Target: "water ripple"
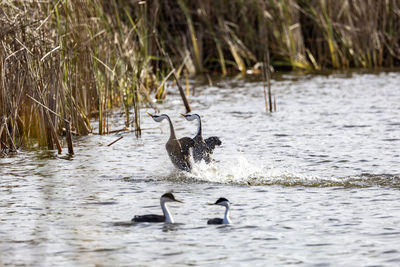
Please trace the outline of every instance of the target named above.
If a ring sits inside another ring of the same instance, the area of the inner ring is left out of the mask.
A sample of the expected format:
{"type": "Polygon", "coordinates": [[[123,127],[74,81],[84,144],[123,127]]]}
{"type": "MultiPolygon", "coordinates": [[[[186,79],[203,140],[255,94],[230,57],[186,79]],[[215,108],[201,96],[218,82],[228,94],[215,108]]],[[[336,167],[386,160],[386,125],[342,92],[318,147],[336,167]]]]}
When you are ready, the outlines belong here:
{"type": "MultiPolygon", "coordinates": [[[[351,266],[364,265],[397,265],[400,261],[399,241],[400,203],[400,133],[399,128],[400,108],[399,73],[388,72],[377,74],[340,73],[328,75],[285,74],[271,81],[277,102],[277,113],[266,114],[262,82],[232,78],[214,82],[217,86],[205,86],[192,81],[190,86],[196,86],[196,94],[189,96],[193,111],[202,115],[204,136],[220,136],[223,145],[215,149],[213,164],[195,164],[191,174],[174,170],[165,151],[169,130],[167,123],[156,123],[141,110],[142,138],[137,140],[133,133],[123,133],[124,138],[110,147],[106,146],[119,135],[74,137],[75,155],[71,157],[52,151],[28,150],[0,159],[0,232],[1,266],[128,266],[237,265],[274,266],[294,264],[351,266]],[[160,195],[170,190],[185,203],[169,207],[177,224],[131,223],[131,218],[137,214],[161,214],[160,195]],[[231,218],[234,224],[227,226],[209,226],[206,219],[224,216],[224,207],[205,205],[224,196],[231,201],[231,218]]],[[[178,91],[170,85],[168,99],[158,107],[171,116],[178,137],[195,135],[197,124],[181,119],[182,105],[178,91]]],[[[120,113],[109,119],[111,127],[123,128],[120,113]]]]}

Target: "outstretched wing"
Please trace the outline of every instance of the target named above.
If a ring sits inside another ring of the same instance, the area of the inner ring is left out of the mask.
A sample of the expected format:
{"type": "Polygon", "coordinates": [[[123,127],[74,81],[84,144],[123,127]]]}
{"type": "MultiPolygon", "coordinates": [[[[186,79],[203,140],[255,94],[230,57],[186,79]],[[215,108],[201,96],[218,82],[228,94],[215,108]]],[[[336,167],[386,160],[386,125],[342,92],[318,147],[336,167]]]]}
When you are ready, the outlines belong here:
{"type": "Polygon", "coordinates": [[[216,146],[220,146],[222,144],[221,140],[217,137],[213,136],[214,137],[210,137],[206,139],[205,138],[205,143],[206,143],[208,148],[212,151],[216,146]]]}
{"type": "Polygon", "coordinates": [[[193,139],[188,137],[184,137],[179,139],[180,145],[181,143],[182,151],[183,153],[187,153],[189,152],[189,148],[194,146],[194,142],[195,143],[193,139]]]}

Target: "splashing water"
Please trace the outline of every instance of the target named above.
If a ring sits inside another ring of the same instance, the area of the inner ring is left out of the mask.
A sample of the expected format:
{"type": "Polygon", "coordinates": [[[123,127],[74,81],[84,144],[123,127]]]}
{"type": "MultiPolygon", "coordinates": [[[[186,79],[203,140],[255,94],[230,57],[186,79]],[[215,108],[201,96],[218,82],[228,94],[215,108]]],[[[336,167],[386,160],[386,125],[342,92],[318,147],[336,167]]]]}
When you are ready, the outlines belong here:
{"type": "Polygon", "coordinates": [[[254,186],[277,185],[292,186],[325,187],[358,187],[381,186],[388,186],[396,188],[400,188],[400,179],[398,176],[385,174],[379,175],[374,175],[365,173],[359,175],[344,177],[337,177],[333,176],[328,178],[323,178],[316,176],[303,174],[296,170],[292,170],[285,168],[274,167],[270,165],[255,165],[244,156],[240,156],[225,162],[217,161],[207,164],[203,161],[194,164],[191,172],[174,171],[171,178],[180,181],[184,180],[192,182],[200,182],[243,185],[254,186]]]}
{"type": "Polygon", "coordinates": [[[256,166],[247,161],[246,157],[241,157],[229,162],[217,162],[215,161],[207,165],[203,160],[199,163],[194,164],[192,172],[188,175],[190,178],[195,179],[200,181],[222,183],[246,184],[249,178],[262,174],[262,168],[256,166]]]}

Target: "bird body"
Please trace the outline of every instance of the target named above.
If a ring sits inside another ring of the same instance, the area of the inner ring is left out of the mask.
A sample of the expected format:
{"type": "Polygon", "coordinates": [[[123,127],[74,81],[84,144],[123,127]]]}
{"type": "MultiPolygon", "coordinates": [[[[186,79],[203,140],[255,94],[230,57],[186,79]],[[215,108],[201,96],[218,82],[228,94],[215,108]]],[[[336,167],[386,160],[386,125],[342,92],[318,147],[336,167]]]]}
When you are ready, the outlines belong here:
{"type": "Polygon", "coordinates": [[[207,222],[207,224],[213,225],[216,224],[224,224],[223,221],[223,219],[221,218],[212,218],[214,219],[209,219],[207,222]]]}
{"type": "Polygon", "coordinates": [[[176,200],[173,194],[171,193],[167,193],[162,195],[160,199],[160,203],[163,213],[163,215],[150,214],[146,215],[137,215],[130,221],[140,223],[138,222],[143,222],[158,223],[162,222],[169,223],[174,223],[174,220],[171,213],[168,208],[166,203],[169,202],[178,202],[182,203],[182,201],[176,200]]]}
{"type": "Polygon", "coordinates": [[[194,138],[193,139],[194,143],[193,148],[193,156],[194,162],[199,162],[203,159],[207,164],[211,162],[211,155],[216,146],[220,146],[222,143],[219,138],[215,136],[207,138],[208,139],[203,139],[202,134],[201,119],[199,115],[197,114],[189,114],[185,115],[181,115],[184,116],[186,120],[191,121],[197,119],[198,123],[198,127],[197,132],[194,138]]]}
{"type": "Polygon", "coordinates": [[[209,219],[207,222],[207,224],[230,224],[232,223],[230,219],[230,202],[225,198],[220,198],[214,203],[208,205],[218,205],[223,206],[225,207],[225,211],[224,218],[217,218],[209,219]]]}
{"type": "Polygon", "coordinates": [[[192,138],[186,137],[179,139],[176,137],[173,125],[168,115],[164,114],[158,115],[152,115],[148,113],[156,122],[160,122],[165,119],[167,119],[169,123],[170,127],[170,136],[166,144],[166,149],[169,157],[171,161],[175,167],[181,170],[187,171],[191,171],[192,166],[190,160],[190,147],[194,147],[194,142],[192,138]]]}
{"type": "Polygon", "coordinates": [[[163,215],[150,214],[146,215],[135,215],[135,217],[131,220],[134,222],[151,222],[158,223],[165,222],[165,216],[163,215]]]}
{"type": "Polygon", "coordinates": [[[190,160],[190,151],[189,149],[194,145],[194,141],[191,138],[187,137],[183,137],[185,138],[177,139],[169,139],[166,144],[166,149],[171,161],[175,167],[181,170],[187,171],[189,172],[192,168],[190,160]]]}

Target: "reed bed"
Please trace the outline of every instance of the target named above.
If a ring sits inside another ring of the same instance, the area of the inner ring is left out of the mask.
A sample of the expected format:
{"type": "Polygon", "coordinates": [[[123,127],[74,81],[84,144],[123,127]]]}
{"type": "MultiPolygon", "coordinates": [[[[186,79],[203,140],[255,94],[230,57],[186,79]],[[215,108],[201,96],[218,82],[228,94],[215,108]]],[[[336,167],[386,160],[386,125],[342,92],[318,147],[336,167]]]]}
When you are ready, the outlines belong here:
{"type": "Polygon", "coordinates": [[[152,10],[159,10],[156,14],[156,31],[165,41],[166,51],[177,60],[183,61],[184,57],[189,56],[186,60],[187,69],[193,73],[214,70],[225,75],[227,69],[244,72],[265,58],[266,50],[271,54],[270,63],[274,68],[317,70],[324,68],[365,68],[398,66],[400,57],[400,2],[396,0],[379,1],[369,0],[281,0],[272,0],[226,1],[220,0],[182,1],[149,1],[152,10]]]}
{"type": "MultiPolygon", "coordinates": [[[[92,118],[97,118],[97,134],[105,134],[116,131],[108,126],[109,114],[115,107],[124,110],[125,129],[133,129],[138,137],[141,133],[139,109],[145,104],[157,109],[152,99],[162,101],[166,96],[166,80],[172,77],[178,82],[183,73],[187,76],[214,73],[222,75],[238,72],[244,74],[261,72],[254,66],[259,66],[269,82],[272,69],[303,69],[309,71],[331,68],[339,69],[353,68],[397,67],[400,63],[400,4],[398,0],[375,1],[371,0],[239,0],[165,1],[111,0],[41,1],[3,0],[0,4],[0,148],[1,153],[15,151],[20,147],[36,146],[62,150],[64,134],[86,135],[93,132],[92,118]]],[[[269,111],[273,111],[269,84],[268,84],[269,111]]]]}

